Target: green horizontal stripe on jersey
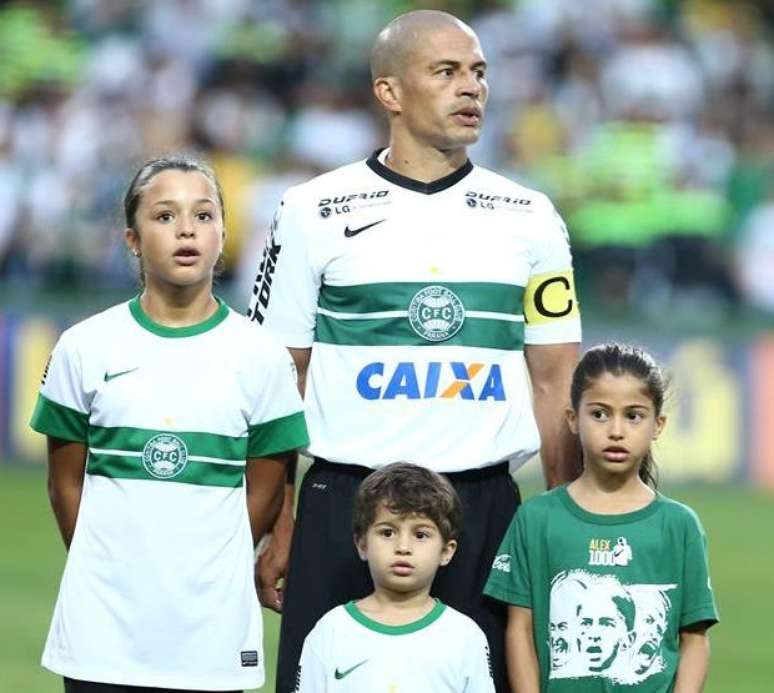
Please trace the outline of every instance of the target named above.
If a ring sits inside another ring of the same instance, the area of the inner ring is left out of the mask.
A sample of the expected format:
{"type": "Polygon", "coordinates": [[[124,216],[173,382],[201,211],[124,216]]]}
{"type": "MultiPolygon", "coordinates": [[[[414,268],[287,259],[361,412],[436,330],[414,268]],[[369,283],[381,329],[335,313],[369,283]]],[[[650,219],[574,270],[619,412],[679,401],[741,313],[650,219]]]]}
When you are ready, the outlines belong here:
{"type": "Polygon", "coordinates": [[[235,488],[243,486],[245,466],[236,464],[223,464],[193,461],[189,460],[181,472],[175,476],[168,478],[159,478],[152,475],[145,469],[142,457],[117,454],[106,454],[89,451],[87,473],[91,475],[119,479],[146,480],[154,481],[183,483],[197,485],[235,488]]]}
{"type": "Polygon", "coordinates": [[[53,401],[39,393],[34,411],[31,418],[30,425],[35,431],[59,439],[76,442],[83,442],[87,441],[88,421],[88,415],[53,401]]]}
{"type": "Polygon", "coordinates": [[[193,432],[184,432],[172,430],[160,430],[125,427],[110,427],[90,426],[88,432],[89,447],[136,452],[142,452],[148,440],[159,434],[171,434],[182,440],[185,444],[189,455],[215,458],[223,460],[231,460],[243,463],[247,456],[248,437],[233,437],[211,433],[193,432]]]}
{"type": "Polygon", "coordinates": [[[443,286],[452,291],[461,301],[466,311],[485,311],[517,316],[523,313],[524,287],[509,284],[478,282],[394,282],[341,286],[321,285],[318,302],[319,307],[333,312],[366,313],[401,310],[408,310],[410,302],[417,292],[431,285],[443,286]]]}
{"type": "Polygon", "coordinates": [[[248,427],[247,457],[264,457],[276,453],[291,451],[309,445],[309,437],[303,412],[299,412],[248,427]]]}
{"type": "Polygon", "coordinates": [[[447,340],[436,342],[426,340],[414,332],[407,317],[387,318],[372,318],[359,320],[339,319],[318,313],[315,338],[316,342],[343,345],[374,346],[457,346],[491,348],[505,350],[522,350],[524,342],[524,323],[492,319],[467,317],[458,333],[447,340]]]}

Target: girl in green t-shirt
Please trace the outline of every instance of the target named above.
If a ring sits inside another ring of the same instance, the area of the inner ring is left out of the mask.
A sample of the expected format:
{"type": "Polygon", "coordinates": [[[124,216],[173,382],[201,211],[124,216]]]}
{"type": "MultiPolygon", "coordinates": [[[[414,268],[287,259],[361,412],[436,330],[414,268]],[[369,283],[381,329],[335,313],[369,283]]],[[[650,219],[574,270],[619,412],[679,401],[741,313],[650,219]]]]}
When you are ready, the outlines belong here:
{"type": "Polygon", "coordinates": [[[495,558],[485,593],[510,605],[506,644],[510,684],[517,693],[559,692],[586,693],[626,691],[657,693],[693,693],[702,691],[710,659],[706,629],[718,620],[709,580],[704,532],[692,510],[657,493],[651,447],[667,421],[662,411],[666,389],[665,375],[650,355],[636,347],[608,343],[588,350],[574,372],[567,418],[570,429],[580,438],[584,467],[579,479],[529,500],[518,510],[495,558]]]}

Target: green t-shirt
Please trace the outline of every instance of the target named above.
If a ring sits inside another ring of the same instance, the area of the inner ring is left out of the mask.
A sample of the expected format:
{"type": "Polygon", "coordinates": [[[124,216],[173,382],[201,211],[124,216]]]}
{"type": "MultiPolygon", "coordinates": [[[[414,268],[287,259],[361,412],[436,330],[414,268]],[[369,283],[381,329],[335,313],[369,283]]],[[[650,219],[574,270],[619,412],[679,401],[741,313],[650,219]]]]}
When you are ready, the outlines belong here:
{"type": "Polygon", "coordinates": [[[678,659],[680,630],[698,622],[716,623],[718,616],[709,578],[705,535],[696,514],[686,506],[658,494],[646,508],[620,515],[598,515],[583,510],[571,498],[564,486],[527,501],[516,513],[495,559],[484,593],[498,600],[532,609],[535,645],[541,671],[541,691],[582,693],[608,691],[669,692],[673,688],[678,659]]]}

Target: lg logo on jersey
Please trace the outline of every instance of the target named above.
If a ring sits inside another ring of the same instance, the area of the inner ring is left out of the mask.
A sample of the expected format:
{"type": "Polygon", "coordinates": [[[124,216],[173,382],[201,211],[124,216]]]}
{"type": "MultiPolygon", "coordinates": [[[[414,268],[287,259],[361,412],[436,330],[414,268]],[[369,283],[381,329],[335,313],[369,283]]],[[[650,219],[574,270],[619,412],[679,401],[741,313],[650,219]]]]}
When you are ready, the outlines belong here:
{"type": "Polygon", "coordinates": [[[332,214],[346,214],[361,207],[368,207],[387,202],[382,199],[388,196],[390,190],[381,190],[377,191],[361,193],[352,193],[323,198],[318,201],[318,210],[320,215],[323,219],[327,219],[332,214]]]}
{"type": "Polygon", "coordinates": [[[501,209],[506,209],[509,211],[531,211],[530,205],[533,203],[530,199],[522,198],[512,198],[507,196],[493,195],[472,191],[465,192],[465,201],[468,206],[472,208],[478,208],[490,210],[501,209]]]}
{"type": "Polygon", "coordinates": [[[501,369],[498,364],[492,364],[487,371],[484,364],[476,363],[466,364],[462,362],[432,362],[419,366],[411,362],[398,362],[393,370],[386,372],[386,364],[382,362],[373,362],[363,367],[357,376],[356,385],[358,393],[366,400],[393,400],[401,396],[411,400],[440,398],[484,401],[487,400],[506,401],[501,369]]]}

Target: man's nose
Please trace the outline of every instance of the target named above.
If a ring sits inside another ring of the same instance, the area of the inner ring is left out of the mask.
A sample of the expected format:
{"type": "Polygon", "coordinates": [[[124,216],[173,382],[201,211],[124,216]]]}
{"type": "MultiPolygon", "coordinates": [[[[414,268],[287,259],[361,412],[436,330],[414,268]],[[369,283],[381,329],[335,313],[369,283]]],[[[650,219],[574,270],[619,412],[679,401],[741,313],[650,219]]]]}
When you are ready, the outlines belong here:
{"type": "Polygon", "coordinates": [[[480,97],[482,90],[482,86],[476,74],[471,71],[463,73],[462,82],[459,88],[460,95],[468,96],[477,99],[480,97]]]}

